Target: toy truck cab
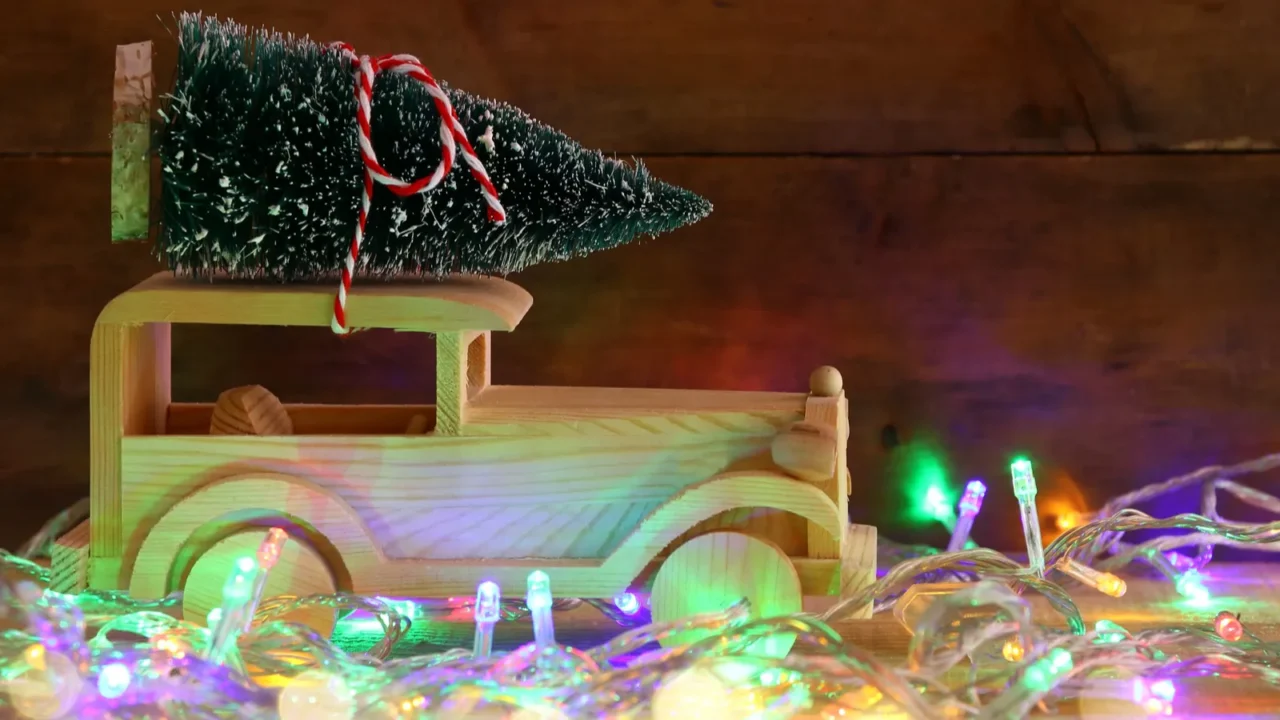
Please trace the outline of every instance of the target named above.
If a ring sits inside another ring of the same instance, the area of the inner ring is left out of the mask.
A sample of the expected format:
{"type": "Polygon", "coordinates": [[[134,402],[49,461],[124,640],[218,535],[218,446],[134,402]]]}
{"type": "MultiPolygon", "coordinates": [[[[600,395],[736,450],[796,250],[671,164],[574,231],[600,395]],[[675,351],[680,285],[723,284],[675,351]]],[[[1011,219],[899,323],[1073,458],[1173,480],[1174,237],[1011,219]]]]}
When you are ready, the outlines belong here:
{"type": "MultiPolygon", "coordinates": [[[[434,406],[284,405],[292,432],[247,435],[211,434],[214,405],[173,403],[169,395],[170,327],[176,323],[326,326],[332,299],[330,287],[189,282],[161,272],[111,301],[97,319],[91,345],[91,516],[59,543],[54,571],[64,588],[128,589],[137,598],[155,598],[182,589],[186,618],[203,622],[235,557],[253,552],[269,527],[285,527],[291,539],[269,580],[266,595],[343,591],[411,599],[471,594],[480,580],[496,580],[505,595],[519,595],[530,570],[545,570],[557,596],[606,598],[632,587],[649,586],[655,620],[674,619],[748,597],[759,614],[798,612],[802,595],[836,595],[874,579],[874,530],[847,524],[847,409],[838,373],[825,367],[814,374],[811,393],[495,386],[490,383],[490,333],[514,330],[533,302],[526,291],[505,280],[461,277],[428,284],[363,283],[347,302],[351,326],[435,333],[438,395],[434,406]],[[425,432],[408,434],[413,418],[427,419],[425,432]]],[[[332,616],[305,619],[322,631],[332,627],[332,616]]]]}

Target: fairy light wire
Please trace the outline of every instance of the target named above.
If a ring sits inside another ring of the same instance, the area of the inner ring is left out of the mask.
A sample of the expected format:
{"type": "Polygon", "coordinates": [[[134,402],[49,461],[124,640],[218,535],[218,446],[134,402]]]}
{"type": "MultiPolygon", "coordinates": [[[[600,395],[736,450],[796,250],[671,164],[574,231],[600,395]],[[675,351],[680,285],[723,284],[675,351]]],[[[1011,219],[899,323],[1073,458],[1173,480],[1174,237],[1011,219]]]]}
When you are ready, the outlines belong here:
{"type": "MultiPolygon", "coordinates": [[[[0,672],[7,677],[39,677],[43,688],[83,686],[71,711],[83,717],[164,702],[174,715],[276,717],[280,698],[301,692],[330,693],[310,699],[389,717],[425,717],[423,708],[455,707],[469,711],[520,710],[547,717],[610,717],[643,715],[682,684],[671,680],[694,672],[718,679],[721,689],[698,698],[730,713],[747,691],[762,708],[756,718],[856,715],[873,708],[924,720],[1017,716],[1036,706],[1051,708],[1065,700],[1117,696],[1117,688],[1087,678],[1096,669],[1142,677],[1145,689],[1171,678],[1226,672],[1280,686],[1280,644],[1261,640],[1244,621],[1219,614],[1216,623],[1130,632],[1112,623],[1087,630],[1068,589],[989,548],[952,552],[886,543],[882,551],[898,560],[879,580],[821,614],[750,620],[746,605],[677,622],[635,627],[596,647],[575,651],[551,639],[480,659],[469,648],[403,658],[391,657],[414,623],[389,600],[348,595],[267,598],[257,607],[250,630],[237,634],[224,664],[203,657],[212,639],[208,630],[169,616],[181,605],[172,597],[144,604],[119,593],[87,593],[74,597],[43,591],[31,583],[0,582],[0,611],[23,628],[0,636],[0,672]],[[959,592],[937,598],[915,627],[907,663],[897,667],[837,635],[830,625],[869,603],[882,610],[887,599],[930,576],[978,580],[959,592]],[[370,651],[353,654],[308,629],[279,620],[300,609],[367,612],[377,620],[383,635],[370,651]],[[747,654],[761,639],[784,634],[795,637],[795,651],[783,660],[747,654]],[[1025,596],[1041,593],[1067,622],[1067,631],[1035,622],[1025,596]],[[1001,649],[1013,637],[1022,651],[1013,663],[1003,658],[1001,649]],[[283,679],[284,689],[259,683],[270,675],[283,679]],[[703,636],[695,642],[671,644],[691,631],[703,636]],[[300,678],[317,674],[334,682],[306,684],[300,678]],[[730,677],[745,666],[747,679],[730,677]],[[26,658],[40,657],[41,671],[26,658]],[[670,647],[651,650],[657,640],[670,647]]],[[[1259,461],[1203,470],[1157,485],[1165,490],[1201,485],[1201,512],[1156,519],[1129,506],[1159,495],[1148,487],[1114,502],[1044,548],[1048,568],[1065,558],[1101,573],[1159,558],[1180,547],[1197,547],[1196,563],[1216,544],[1273,549],[1280,544],[1280,521],[1252,524],[1227,521],[1216,512],[1219,491],[1267,512],[1280,512],[1280,500],[1237,481],[1244,474],[1280,467],[1280,455],[1259,461]],[[1129,545],[1121,538],[1139,530],[1184,532],[1129,545]]],[[[7,575],[47,583],[49,571],[21,556],[0,554],[7,575]]],[[[502,600],[500,622],[529,615],[529,607],[502,600]]],[[[442,601],[417,606],[427,620],[452,607],[442,601]]],[[[47,544],[47,535],[23,546],[36,558],[47,544]]],[[[579,607],[581,600],[555,599],[550,610],[579,607]]],[[[547,599],[541,594],[534,611],[545,612],[547,599]]]]}

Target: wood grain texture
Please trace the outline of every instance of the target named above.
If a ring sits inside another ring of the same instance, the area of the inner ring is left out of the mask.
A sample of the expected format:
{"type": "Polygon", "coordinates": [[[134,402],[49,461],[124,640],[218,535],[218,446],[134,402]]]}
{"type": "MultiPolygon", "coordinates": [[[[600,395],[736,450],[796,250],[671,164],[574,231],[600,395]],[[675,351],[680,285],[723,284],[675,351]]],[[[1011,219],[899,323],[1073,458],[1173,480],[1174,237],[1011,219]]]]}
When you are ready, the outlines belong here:
{"type": "MultiPolygon", "coordinates": [[[[491,374],[491,337],[488,331],[469,330],[436,334],[436,433],[446,435],[457,435],[464,432],[464,426],[469,423],[472,405],[489,386],[491,374]]],[[[553,392],[540,395],[554,406],[559,403],[553,392]]]]}
{"type": "MultiPolygon", "coordinates": [[[[841,550],[841,573],[839,597],[843,598],[852,596],[875,583],[877,578],[877,555],[878,531],[876,526],[851,524],[845,528],[841,550]]],[[[873,603],[868,603],[860,608],[851,608],[848,616],[852,619],[868,619],[872,617],[873,603]]]]}
{"type": "Polygon", "coordinates": [[[171,395],[170,371],[171,343],[170,326],[163,324],[129,325],[98,321],[94,327],[90,348],[90,476],[90,516],[100,520],[90,524],[91,540],[90,585],[100,589],[117,589],[125,530],[116,522],[122,511],[121,439],[129,435],[161,433],[171,395]]]}
{"type": "MultiPolygon", "coordinates": [[[[1280,293],[1274,277],[1280,254],[1273,231],[1280,224],[1280,158],[1251,155],[1067,158],[657,159],[653,171],[708,196],[718,208],[708,220],[668,238],[523,273],[515,279],[538,300],[515,332],[493,335],[493,382],[553,386],[734,389],[803,392],[809,371],[826,363],[840,368],[849,402],[850,516],[896,539],[945,543],[946,537],[905,517],[913,501],[902,482],[904,450],[925,439],[938,444],[959,488],[967,477],[1005,478],[1008,455],[1023,451],[1037,461],[1041,505],[1093,506],[1118,492],[1212,463],[1238,461],[1273,451],[1280,432],[1280,339],[1268,331],[1280,293]],[[901,445],[885,447],[886,427],[894,428],[901,445]]],[[[106,242],[109,161],[99,158],[72,161],[0,160],[5,176],[24,178],[25,193],[0,194],[0,233],[15,271],[0,288],[0,305],[18,312],[0,349],[0,465],[15,508],[0,531],[13,548],[49,516],[80,498],[88,486],[88,343],[95,316],[111,298],[157,270],[147,247],[106,242]]],[[[209,402],[228,387],[261,383],[290,406],[302,403],[434,403],[434,347],[429,336],[373,331],[339,340],[326,328],[257,329],[187,325],[174,330],[174,399],[209,402]]],[[[1014,549],[1022,542],[1015,523],[980,523],[977,542],[1014,549]]],[[[992,490],[983,513],[1016,518],[1013,500],[992,490]]],[[[402,433],[411,414],[396,416],[385,433],[402,433]]],[[[1181,504],[1150,508],[1167,514],[1188,508],[1181,504]]]]}
{"type": "MultiPolygon", "coordinates": [[[[769,618],[801,612],[803,603],[800,579],[786,554],[775,545],[765,540],[738,532],[713,532],[693,538],[676,549],[659,567],[651,592],[651,609],[654,622],[674,622],[700,614],[721,611],[742,600],[749,602],[751,618],[769,618]]],[[[782,636],[767,639],[753,645],[749,651],[772,657],[785,657],[795,639],[782,636]]],[[[687,644],[712,634],[691,632],[668,637],[663,643],[664,648],[687,644]]]]}
{"type": "MultiPolygon", "coordinates": [[[[546,0],[443,1],[367,12],[357,6],[301,0],[205,0],[198,8],[242,22],[351,43],[363,53],[415,53],[443,80],[474,93],[507,100],[592,147],[627,153],[865,153],[1120,150],[1132,147],[1267,147],[1280,140],[1279,10],[1272,0],[918,0],[914,2],[795,0],[782,10],[765,0],[679,2],[640,0],[572,4],[546,0]]],[[[119,0],[107,6],[88,0],[65,0],[57,4],[16,7],[0,31],[7,62],[0,63],[0,84],[25,101],[2,116],[0,152],[107,152],[111,83],[96,68],[109,67],[115,44],[156,41],[157,86],[166,89],[172,78],[174,3],[157,0],[119,0]]]]}
{"type": "Polygon", "coordinates": [[[89,521],[85,520],[58,538],[53,544],[50,555],[50,577],[49,590],[67,594],[78,594],[88,587],[88,576],[90,541],[89,521]]]}
{"type": "Polygon", "coordinates": [[[460,331],[436,333],[436,430],[440,435],[458,436],[466,419],[468,399],[465,387],[469,355],[464,333],[460,331]]]}
{"type": "MultiPolygon", "coordinates": [[[[487,552],[456,558],[441,558],[441,552],[405,557],[385,542],[383,520],[354,502],[334,483],[269,472],[248,472],[216,480],[194,492],[144,495],[135,487],[126,494],[131,503],[166,510],[135,535],[125,562],[130,595],[140,598],[160,598],[180,586],[186,570],[232,528],[287,524],[291,535],[301,537],[324,558],[340,590],[397,597],[446,597],[471,593],[480,579],[496,581],[508,594],[518,593],[531,569],[542,569],[554,575],[556,595],[575,597],[610,597],[627,588],[663,550],[697,522],[743,504],[789,511],[838,535],[844,527],[831,500],[806,483],[762,472],[727,473],[690,486],[649,514],[623,525],[624,538],[604,556],[579,558],[537,550],[539,540],[551,537],[556,528],[526,522],[515,526],[526,540],[526,552],[502,557],[487,552]]],[[[841,572],[838,561],[820,567],[811,559],[805,591],[815,595],[831,592],[841,572]]],[[[417,517],[412,523],[401,522],[396,531],[425,527],[417,517]]],[[[410,497],[401,504],[410,509],[429,508],[410,497]]],[[[496,543],[505,539],[491,530],[486,536],[496,543]]],[[[572,517],[561,508],[557,517],[572,517]]],[[[137,516],[134,506],[125,511],[137,516]]]]}
{"type": "MultiPolygon", "coordinates": [[[[343,405],[287,404],[284,409],[293,424],[294,433],[301,435],[329,434],[348,435],[366,434],[371,435],[420,434],[430,431],[434,422],[435,410],[434,405],[343,405]]],[[[172,435],[201,435],[207,433],[210,427],[214,405],[210,403],[175,403],[170,405],[167,416],[166,433],[172,435]]]]}
{"type": "MultiPolygon", "coordinates": [[[[317,484],[339,495],[370,528],[376,545],[390,557],[428,559],[505,558],[601,558],[613,552],[639,522],[687,488],[738,466],[735,460],[759,452],[760,441],[730,436],[651,436],[592,439],[585,443],[550,442],[538,437],[461,438],[418,436],[324,436],[274,437],[230,436],[184,437],[126,437],[123,441],[122,521],[135,547],[168,506],[210,481],[252,472],[280,472],[317,484]]],[[[758,507],[745,495],[734,507],[758,507]]],[[[839,538],[827,523],[818,524],[822,531],[839,538]]]]}
{"type": "MultiPolygon", "coordinates": [[[[183,583],[182,613],[185,620],[204,626],[211,610],[222,606],[222,590],[240,558],[254,556],[268,533],[263,530],[251,530],[230,535],[217,543],[195,561],[183,583]]],[[[282,595],[301,597],[316,594],[333,594],[337,587],[324,558],[309,546],[296,540],[290,540],[283,545],[278,561],[267,575],[261,599],[265,600],[282,595]]],[[[337,619],[335,610],[319,607],[312,607],[277,616],[272,620],[302,624],[326,637],[331,634],[337,619]]]]}
{"type": "MultiPolygon", "coordinates": [[[[835,465],[823,480],[814,483],[817,487],[834,500],[842,517],[848,517],[848,497],[852,488],[847,467],[847,447],[849,435],[847,398],[842,391],[832,396],[807,398],[804,426],[818,428],[822,434],[832,439],[831,449],[823,448],[823,454],[835,450],[835,465]]],[[[845,537],[841,535],[832,536],[816,532],[811,527],[808,540],[808,557],[837,558],[846,557],[843,548],[845,537]]]]}
{"type": "Polygon", "coordinates": [[[265,388],[257,385],[234,388],[220,393],[206,430],[211,435],[289,435],[293,433],[293,425],[287,410],[273,394],[265,388]]]}
{"type": "Polygon", "coordinates": [[[799,423],[779,435],[771,445],[771,455],[773,462],[793,476],[813,482],[826,482],[836,476],[837,466],[836,458],[837,452],[835,439],[826,435],[816,428],[799,423]]]}
{"type": "MultiPolygon", "coordinates": [[[[161,271],[116,298],[103,309],[98,322],[111,324],[176,323],[327,327],[336,286],[325,283],[298,284],[194,281],[161,271]]],[[[349,297],[348,316],[354,327],[441,333],[488,330],[514,330],[533,302],[528,293],[518,286],[502,279],[467,276],[453,276],[437,281],[382,282],[367,278],[349,297]]]]}
{"type": "Polygon", "coordinates": [[[692,390],[612,387],[516,386],[499,385],[489,388],[470,404],[466,432],[469,436],[546,436],[567,437],[660,436],[664,435],[717,437],[724,435],[757,438],[762,452],[777,432],[793,421],[800,419],[806,396],[798,393],[719,390],[692,390]]]}

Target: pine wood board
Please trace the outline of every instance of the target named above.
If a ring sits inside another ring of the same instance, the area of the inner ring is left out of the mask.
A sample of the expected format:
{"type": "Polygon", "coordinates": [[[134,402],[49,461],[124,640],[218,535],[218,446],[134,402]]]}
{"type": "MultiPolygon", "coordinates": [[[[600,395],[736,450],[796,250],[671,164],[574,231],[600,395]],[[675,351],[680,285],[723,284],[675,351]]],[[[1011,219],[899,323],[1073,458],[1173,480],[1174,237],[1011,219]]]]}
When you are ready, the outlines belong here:
{"type": "MultiPolygon", "coordinates": [[[[1253,155],[1064,158],[664,159],[651,162],[655,173],[707,195],[718,208],[708,220],[669,237],[513,276],[537,301],[516,331],[493,338],[493,380],[498,384],[801,391],[810,370],[828,362],[842,371],[849,400],[851,515],[896,539],[945,543],[944,531],[908,522],[901,453],[885,449],[882,430],[892,425],[903,443],[933,438],[944,448],[958,486],[974,475],[990,480],[984,516],[1016,518],[1016,507],[1000,486],[1010,454],[1023,450],[1036,460],[1042,510],[1097,503],[1123,490],[1212,463],[1242,460],[1274,451],[1280,431],[1280,339],[1268,331],[1280,292],[1273,278],[1280,256],[1273,229],[1280,225],[1280,157],[1253,155]]],[[[88,480],[88,331],[109,299],[158,270],[145,244],[110,245],[108,158],[70,160],[6,159],[0,170],[24,180],[25,192],[0,196],[0,228],[12,269],[0,291],[10,321],[0,351],[0,472],[14,501],[0,511],[0,544],[14,548],[46,518],[84,495],[88,480]]],[[[175,330],[174,400],[210,402],[231,386],[261,383],[287,403],[434,403],[434,342],[419,334],[372,331],[342,340],[325,328],[266,329],[192,326],[175,330]]],[[[1012,549],[1022,542],[1016,521],[979,524],[979,542],[1012,549]]],[[[1152,509],[1164,514],[1190,508],[1188,499],[1152,509]]],[[[1230,516],[1249,518],[1239,507],[1224,506],[1230,516]]]]}
{"type": "MultiPolygon", "coordinates": [[[[1006,152],[1114,151],[1149,148],[1252,149],[1273,147],[1280,137],[1279,8],[1270,0],[924,0],[910,2],[795,0],[783,8],[765,0],[724,0],[676,3],[648,0],[564,4],[553,0],[444,1],[426,7],[390,5],[373,14],[358,5],[302,0],[206,0],[199,9],[252,25],[269,25],[324,41],[347,40],[363,53],[416,53],[439,78],[470,92],[511,102],[591,147],[628,154],[1006,152]]],[[[170,86],[175,47],[170,35],[175,4],[158,0],[120,0],[107,5],[85,0],[14,7],[0,33],[7,60],[0,64],[0,84],[21,99],[0,116],[0,153],[106,153],[109,148],[110,66],[115,45],[155,40],[157,96],[170,86]]]]}
{"type": "MultiPolygon", "coordinates": [[[[744,598],[749,602],[751,618],[764,618],[802,612],[803,596],[801,580],[784,552],[775,544],[761,538],[737,532],[713,532],[693,538],[675,549],[657,571],[651,590],[651,609],[653,622],[674,623],[702,613],[715,612],[744,598]]],[[[784,657],[791,648],[791,639],[781,635],[752,645],[751,652],[773,657],[784,657]]],[[[662,641],[663,647],[677,647],[709,636],[704,632],[676,634],[662,641]]]]}
{"type": "MultiPolygon", "coordinates": [[[[474,591],[478,575],[495,581],[509,593],[535,568],[556,572],[559,591],[569,596],[612,597],[636,581],[651,562],[698,521],[744,505],[766,507],[794,513],[836,535],[845,527],[832,501],[811,485],[767,472],[728,472],[689,484],[639,515],[616,491],[610,503],[607,475],[596,483],[526,484],[522,493],[516,484],[456,483],[466,493],[451,499],[439,483],[406,482],[393,474],[403,473],[403,454],[389,448],[387,465],[379,465],[388,476],[369,475],[368,452],[358,452],[346,478],[325,477],[335,465],[318,456],[293,458],[291,463],[272,463],[265,453],[238,466],[219,468],[230,475],[204,474],[207,484],[194,492],[171,478],[134,468],[125,452],[124,524],[128,531],[118,577],[107,577],[102,554],[95,553],[91,569],[95,589],[126,587],[137,598],[159,598],[176,589],[185,569],[231,527],[269,524],[283,518],[290,531],[303,533],[328,562],[339,588],[354,592],[413,597],[450,597],[474,591]],[[292,475],[305,466],[313,468],[311,476],[292,475]],[[561,499],[561,506],[551,507],[547,499],[561,499]],[[132,479],[153,480],[151,487],[132,479]]],[[[810,594],[839,589],[839,559],[811,563],[805,576],[810,594]]],[[[179,460],[174,470],[188,477],[179,460]]]]}
{"type": "Polygon", "coordinates": [[[557,441],[538,438],[323,436],[261,437],[128,437],[122,442],[123,518],[133,546],[169,505],[211,481],[248,474],[279,473],[332,488],[370,528],[377,545],[391,557],[437,559],[546,557],[603,558],[647,515],[682,490],[711,477],[759,451],[761,439],[705,436],[674,437],[669,435],[557,441]]]}
{"type": "MultiPolygon", "coordinates": [[[[225,584],[234,571],[239,560],[246,557],[255,557],[268,533],[264,530],[258,529],[231,535],[220,540],[194,562],[182,585],[181,616],[187,621],[205,625],[211,610],[222,607],[225,584]]],[[[307,545],[287,541],[281,548],[275,566],[270,569],[263,584],[261,598],[267,599],[283,595],[299,597],[333,594],[337,588],[323,558],[307,545]]],[[[332,634],[337,619],[335,610],[320,607],[295,611],[278,616],[279,621],[300,623],[325,636],[332,634]]]]}
{"type": "MultiPolygon", "coordinates": [[[[124,325],[147,323],[260,325],[308,327],[328,327],[327,308],[331,308],[337,283],[290,284],[230,281],[204,281],[175,277],[171,272],[161,271],[114,299],[103,310],[97,322],[124,325]]],[[[514,330],[533,303],[529,294],[517,285],[501,279],[453,275],[439,280],[423,279],[416,282],[381,282],[375,279],[359,278],[362,292],[349,298],[352,327],[436,333],[458,331],[514,330]]]]}

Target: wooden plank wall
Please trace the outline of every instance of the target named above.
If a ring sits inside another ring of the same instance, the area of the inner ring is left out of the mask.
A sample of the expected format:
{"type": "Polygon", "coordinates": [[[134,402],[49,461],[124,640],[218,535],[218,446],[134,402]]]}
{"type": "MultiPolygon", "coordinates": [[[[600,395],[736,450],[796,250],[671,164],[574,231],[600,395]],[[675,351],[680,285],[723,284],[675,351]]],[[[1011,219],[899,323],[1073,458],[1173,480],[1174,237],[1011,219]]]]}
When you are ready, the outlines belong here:
{"type": "MultiPolygon", "coordinates": [[[[375,11],[335,0],[209,0],[199,5],[149,0],[15,4],[0,27],[0,140],[3,339],[0,348],[0,481],[13,501],[0,504],[0,546],[14,547],[48,515],[87,492],[87,352],[91,324],[102,303],[158,267],[145,246],[111,246],[108,233],[110,80],[114,45],[154,38],[160,68],[172,63],[171,12],[191,8],[352,44],[363,52],[415,52],[443,79],[476,93],[507,99],[592,147],[645,158],[657,175],[702,193],[717,205],[712,218],[678,234],[569,264],[533,269],[515,278],[535,295],[535,307],[517,334],[494,338],[495,382],[795,390],[819,363],[840,367],[850,396],[855,519],[876,524],[890,537],[939,541],[938,534],[906,523],[901,449],[889,450],[883,440],[931,441],[943,450],[958,483],[972,474],[1000,479],[1010,452],[1028,451],[1041,463],[1043,498],[1094,503],[1131,486],[1209,462],[1241,460],[1280,447],[1280,347],[1274,317],[1280,296],[1280,66],[1280,5],[1271,0],[787,0],[599,0],[462,0],[378,5],[375,11]]],[[[434,372],[427,339],[372,333],[342,342],[322,331],[185,328],[175,333],[175,400],[208,400],[234,384],[262,383],[288,401],[430,401],[434,372]]],[[[1013,547],[1019,538],[1008,493],[992,491],[981,541],[1013,547]]]]}

